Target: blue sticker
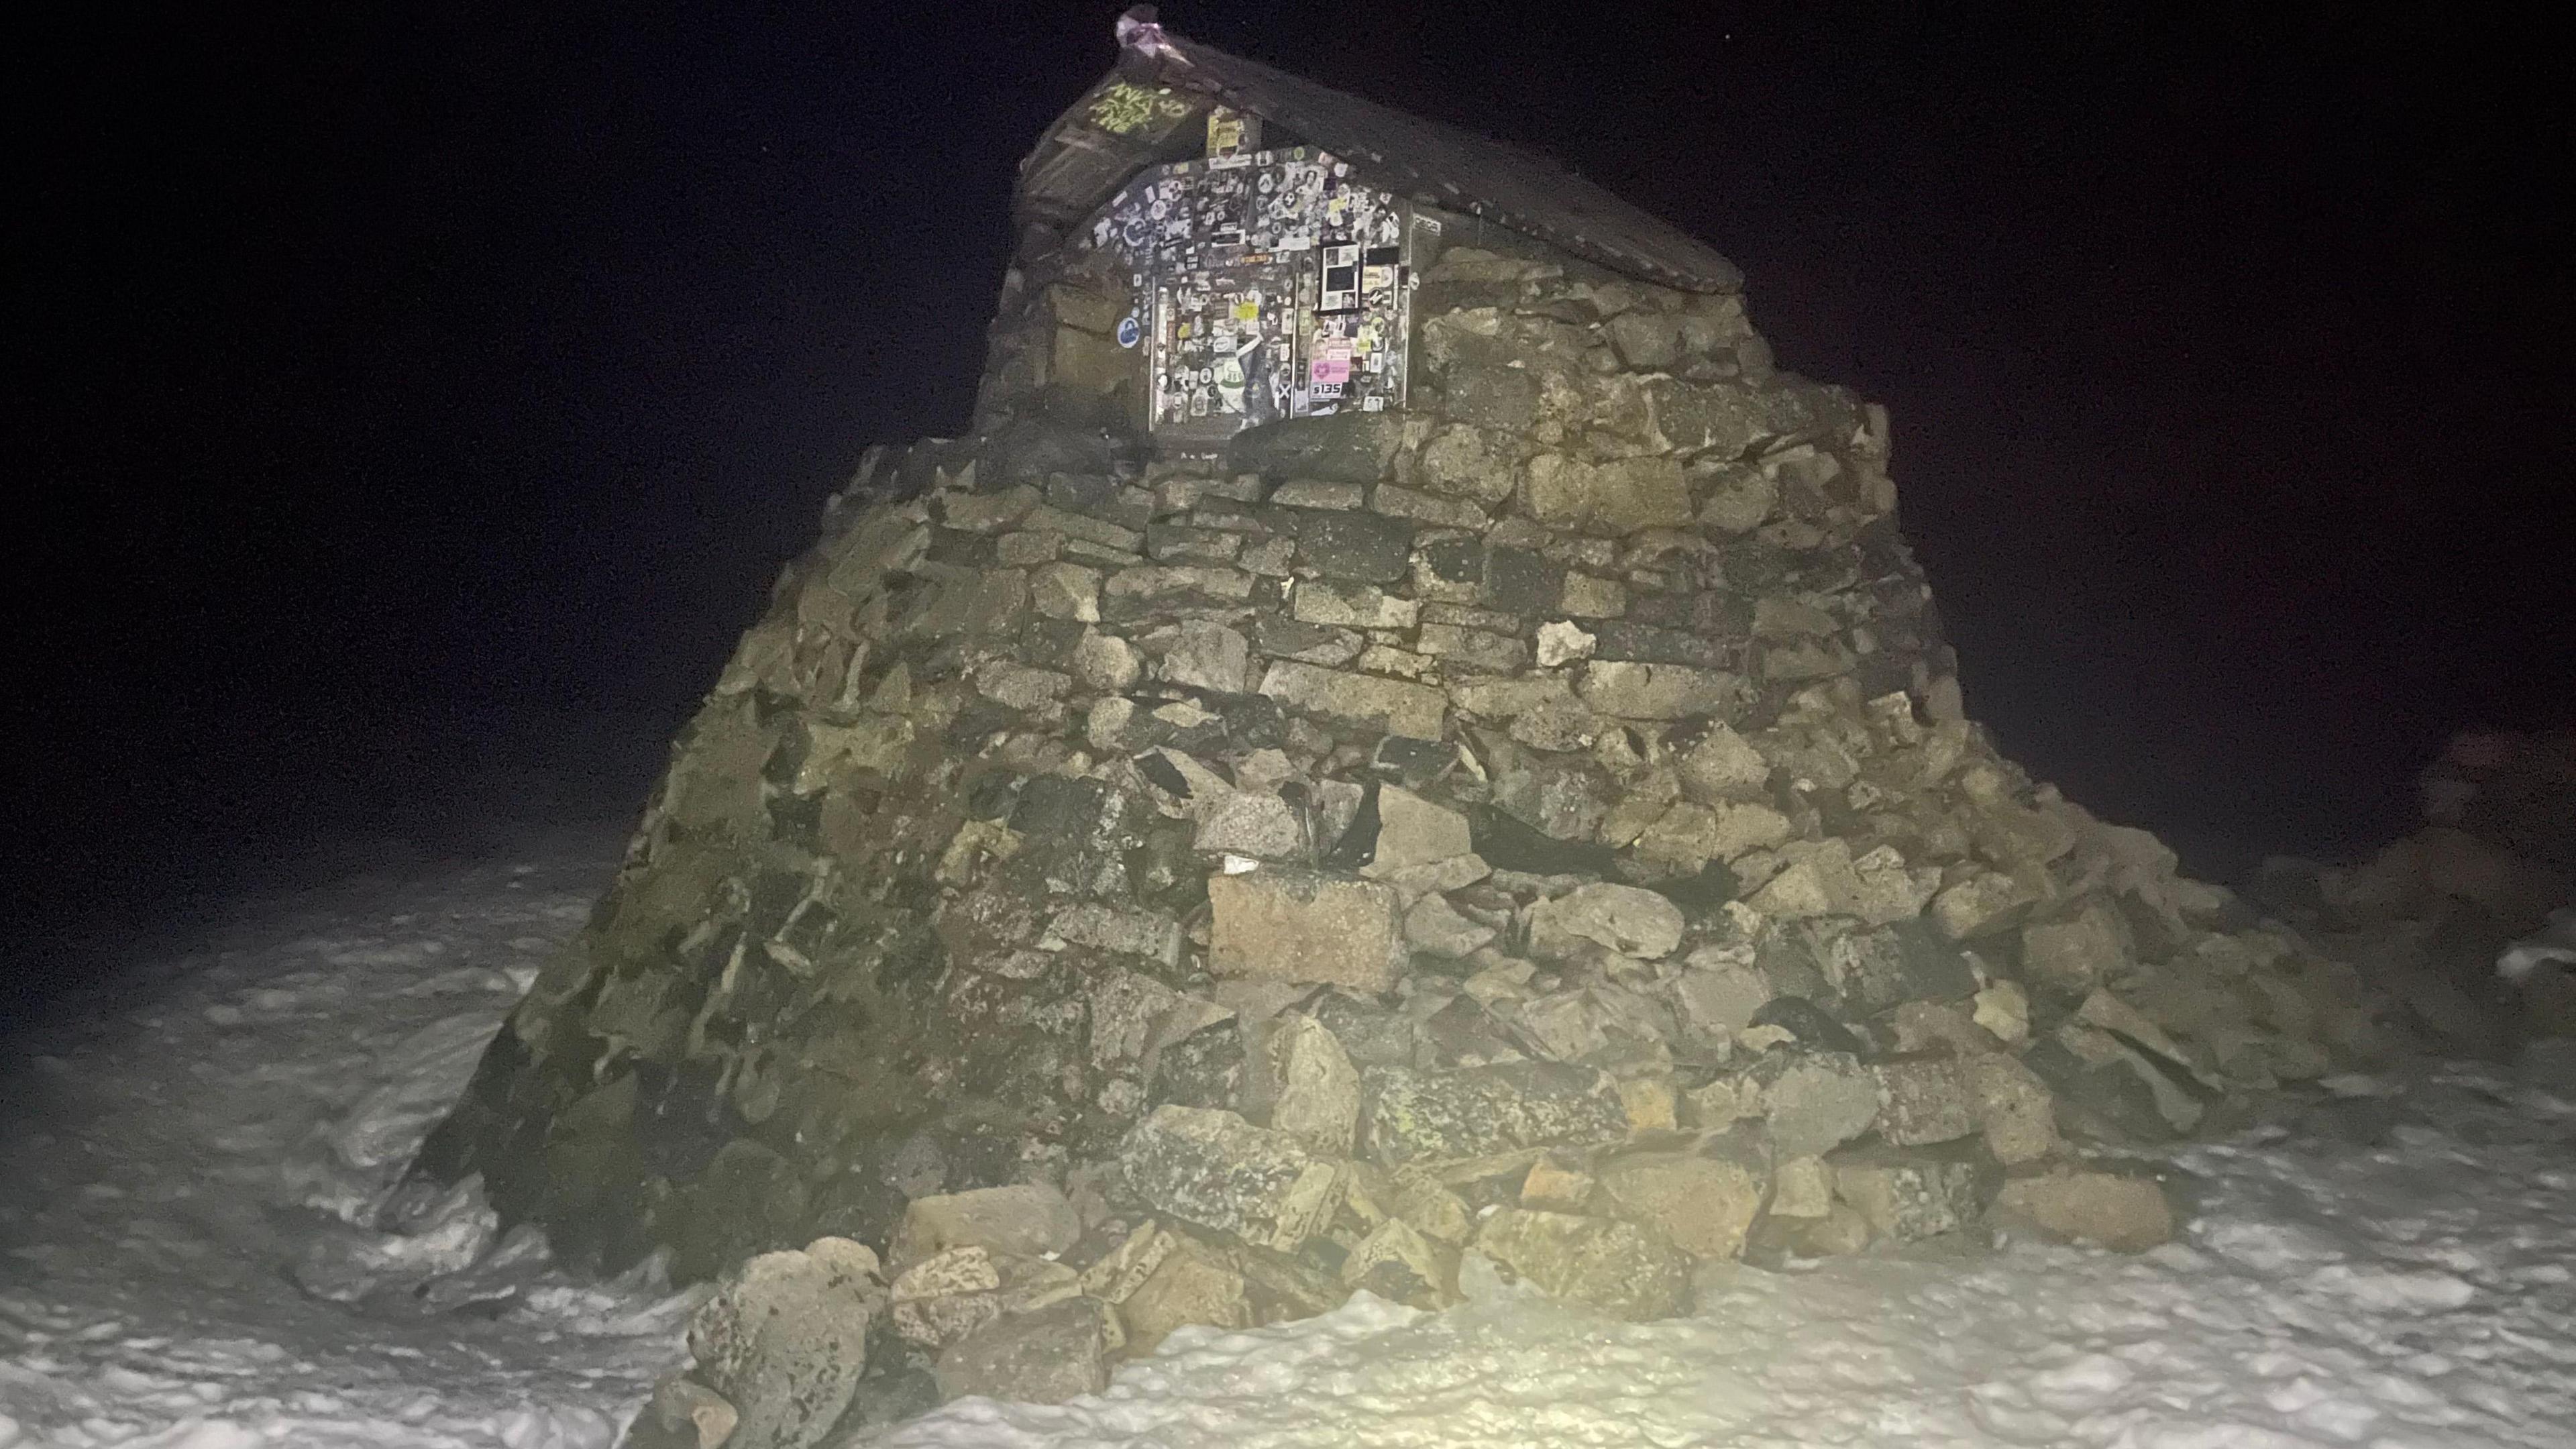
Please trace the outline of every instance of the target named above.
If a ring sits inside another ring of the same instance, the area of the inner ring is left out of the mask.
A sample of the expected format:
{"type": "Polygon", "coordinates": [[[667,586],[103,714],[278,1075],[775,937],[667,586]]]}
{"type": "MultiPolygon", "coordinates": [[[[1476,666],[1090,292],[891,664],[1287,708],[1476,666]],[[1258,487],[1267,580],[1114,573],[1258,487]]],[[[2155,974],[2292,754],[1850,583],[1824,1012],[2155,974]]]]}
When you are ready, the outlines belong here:
{"type": "Polygon", "coordinates": [[[1136,346],[1141,336],[1141,328],[1138,319],[1132,314],[1121,319],[1117,327],[1116,334],[1117,340],[1122,347],[1131,348],[1136,346]]]}

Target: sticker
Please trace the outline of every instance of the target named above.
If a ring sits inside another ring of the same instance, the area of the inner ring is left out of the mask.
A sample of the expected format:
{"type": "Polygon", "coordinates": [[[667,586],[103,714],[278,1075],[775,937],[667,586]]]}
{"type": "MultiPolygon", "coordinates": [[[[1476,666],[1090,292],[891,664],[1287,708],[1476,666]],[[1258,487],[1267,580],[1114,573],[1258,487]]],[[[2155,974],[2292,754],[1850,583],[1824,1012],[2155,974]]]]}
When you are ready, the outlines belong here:
{"type": "Polygon", "coordinates": [[[1116,327],[1116,338],[1122,348],[1132,348],[1138,345],[1141,338],[1141,325],[1138,318],[1131,314],[1121,319],[1116,327]]]}
{"type": "Polygon", "coordinates": [[[1327,312],[1345,311],[1357,306],[1359,288],[1358,267],[1359,248],[1355,246],[1328,246],[1321,249],[1322,276],[1318,309],[1327,312]]]}
{"type": "Polygon", "coordinates": [[[1333,399],[1342,396],[1352,374],[1352,354],[1350,341],[1343,339],[1318,339],[1309,368],[1309,396],[1318,399],[1333,399]]]}
{"type": "Polygon", "coordinates": [[[1217,105],[1207,115],[1207,155],[1213,165],[1222,161],[1237,165],[1251,164],[1254,158],[1250,153],[1258,150],[1261,137],[1259,117],[1217,105]]]}

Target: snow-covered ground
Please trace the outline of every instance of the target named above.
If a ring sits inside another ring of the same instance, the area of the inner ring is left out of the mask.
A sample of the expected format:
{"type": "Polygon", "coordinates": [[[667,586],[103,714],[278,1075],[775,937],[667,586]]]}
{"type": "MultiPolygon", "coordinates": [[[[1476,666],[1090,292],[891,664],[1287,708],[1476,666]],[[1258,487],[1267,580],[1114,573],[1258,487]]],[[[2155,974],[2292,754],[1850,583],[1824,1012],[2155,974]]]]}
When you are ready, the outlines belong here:
{"type": "MultiPolygon", "coordinates": [[[[1558,1446],[2095,1445],[2149,1449],[2576,1444],[2576,1088],[2454,1065],[2398,1081],[2360,1081],[2245,1138],[2180,1154],[2202,1197],[2186,1241],[2135,1259],[2022,1243],[1997,1254],[1835,1261],[1794,1273],[1711,1272],[1695,1319],[1643,1326],[1602,1323],[1496,1287],[1451,1313],[1428,1315],[1365,1298],[1309,1324],[1238,1334],[1186,1331],[1095,1399],[1053,1408],[965,1401],[878,1436],[880,1449],[1151,1446],[1554,1449],[1558,1446]]],[[[11,1050],[0,1074],[0,1446],[605,1445],[653,1378],[676,1361],[687,1302],[643,1281],[586,1289],[547,1273],[535,1242],[499,1239],[471,1199],[391,1204],[408,1232],[361,1227],[547,946],[574,929],[603,878],[610,844],[590,839],[502,863],[361,880],[251,910],[205,951],[139,965],[112,1003],[11,1050]]]]}
{"type": "Polygon", "coordinates": [[[653,1379],[680,1360],[687,1303],[633,1284],[601,1292],[548,1275],[529,1240],[498,1241],[473,1201],[413,1204],[402,1235],[363,1228],[425,1132],[465,1083],[480,1050],[549,948],[575,930],[606,878],[613,841],[555,841],[525,859],[348,883],[246,908],[199,951],[147,961],[34,1038],[9,1043],[0,1074],[0,1443],[225,1449],[256,1445],[508,1446],[512,1449],[583,1449],[610,1444],[653,1379]]]}

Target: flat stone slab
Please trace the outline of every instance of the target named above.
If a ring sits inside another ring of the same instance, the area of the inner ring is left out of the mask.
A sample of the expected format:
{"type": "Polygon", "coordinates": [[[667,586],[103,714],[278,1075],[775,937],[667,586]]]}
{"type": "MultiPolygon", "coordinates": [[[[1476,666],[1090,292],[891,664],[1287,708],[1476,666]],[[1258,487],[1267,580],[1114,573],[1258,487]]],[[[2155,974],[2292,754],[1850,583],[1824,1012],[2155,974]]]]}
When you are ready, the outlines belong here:
{"type": "Polygon", "coordinates": [[[1441,739],[1446,720],[1448,700],[1442,689],[1389,678],[1347,672],[1283,659],[1268,666],[1258,691],[1290,709],[1343,723],[1379,729],[1392,734],[1427,740],[1441,739]]]}
{"type": "Polygon", "coordinates": [[[1211,973],[1222,978],[1334,984],[1372,995],[1390,989],[1405,959],[1397,892],[1387,885],[1290,868],[1270,868],[1209,878],[1211,973]]]}
{"type": "Polygon", "coordinates": [[[1364,1151],[1388,1165],[1462,1161],[1537,1148],[1606,1144],[1624,1139],[1628,1131],[1627,1113],[1610,1078],[1590,1068],[1552,1062],[1515,1062],[1444,1072],[1423,1072],[1397,1068],[1375,1068],[1363,1075],[1368,1102],[1361,1139],[1364,1151]]]}

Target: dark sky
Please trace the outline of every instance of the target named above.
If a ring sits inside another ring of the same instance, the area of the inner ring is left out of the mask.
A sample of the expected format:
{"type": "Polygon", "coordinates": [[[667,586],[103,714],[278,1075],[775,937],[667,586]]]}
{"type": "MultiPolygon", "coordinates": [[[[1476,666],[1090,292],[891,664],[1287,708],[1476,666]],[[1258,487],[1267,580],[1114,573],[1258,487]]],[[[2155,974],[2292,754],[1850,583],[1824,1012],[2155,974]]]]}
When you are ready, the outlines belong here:
{"type": "MultiPolygon", "coordinates": [[[[961,428],[1005,251],[1012,168],[1044,124],[1112,61],[1113,2],[1070,4],[365,5],[77,10],[19,43],[21,142],[38,172],[18,196],[17,347],[34,373],[9,561],[12,874],[20,915],[105,920],[294,876],[322,842],[404,832],[454,842],[488,815],[633,812],[668,739],[866,444],[961,428]]],[[[2566,563],[2576,285],[2561,193],[2575,148],[2567,54],[2501,10],[2259,7],[2213,22],[2146,5],[1981,12],[1954,5],[1556,5],[1515,24],[1490,7],[1210,3],[1165,6],[1177,31],[1548,152],[1727,251],[1784,363],[1891,404],[1905,519],[1965,657],[1970,703],[2018,757],[2106,814],[2163,829],[2209,870],[2270,850],[2350,851],[2403,827],[2409,778],[2450,729],[2576,711],[2576,576],[2566,563]]]]}

